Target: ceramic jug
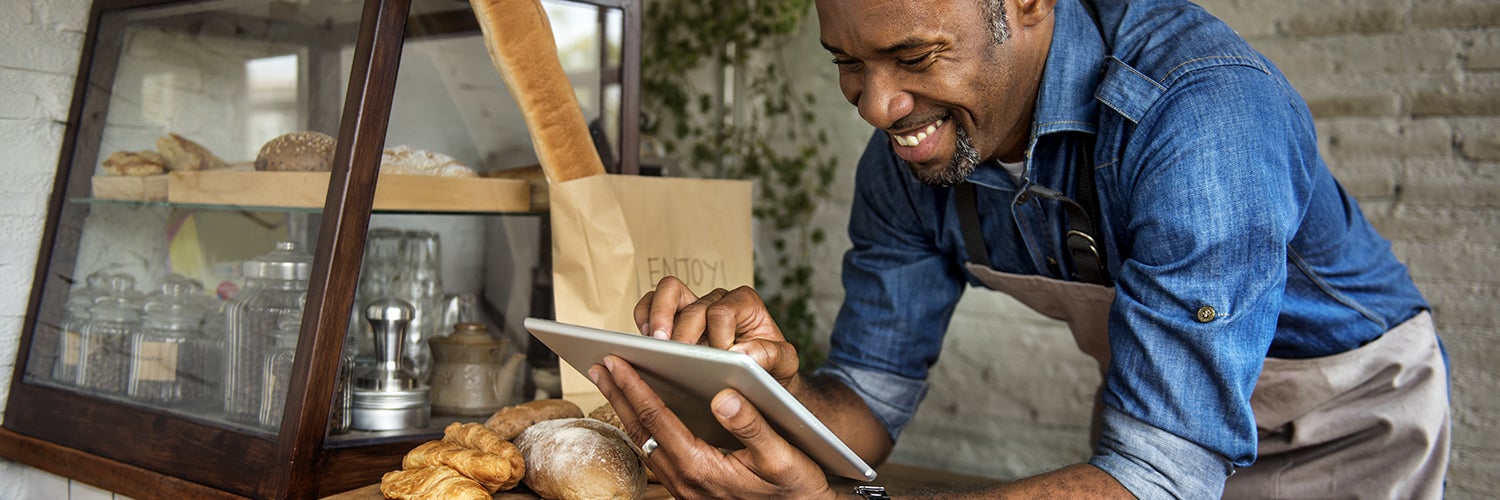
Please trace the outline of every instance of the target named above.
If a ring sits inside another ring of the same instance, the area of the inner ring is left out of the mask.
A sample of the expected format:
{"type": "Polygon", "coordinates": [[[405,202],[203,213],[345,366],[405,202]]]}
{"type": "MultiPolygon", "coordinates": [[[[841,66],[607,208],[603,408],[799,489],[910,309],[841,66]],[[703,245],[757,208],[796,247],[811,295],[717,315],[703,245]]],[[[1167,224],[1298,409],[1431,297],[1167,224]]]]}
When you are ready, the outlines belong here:
{"type": "Polygon", "coordinates": [[[437,414],[459,416],[488,416],[509,403],[514,394],[518,374],[524,362],[523,354],[507,355],[508,339],[492,337],[482,323],[457,323],[449,335],[430,339],[429,344],[434,361],[431,374],[432,413],[437,414]]]}

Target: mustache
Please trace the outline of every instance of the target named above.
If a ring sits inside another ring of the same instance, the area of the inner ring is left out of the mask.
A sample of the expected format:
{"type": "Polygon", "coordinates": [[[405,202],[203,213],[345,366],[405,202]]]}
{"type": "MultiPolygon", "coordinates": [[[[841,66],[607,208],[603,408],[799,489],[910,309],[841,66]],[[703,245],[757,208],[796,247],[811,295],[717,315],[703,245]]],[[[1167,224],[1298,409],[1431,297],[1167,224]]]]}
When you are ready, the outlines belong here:
{"type": "Polygon", "coordinates": [[[895,133],[892,131],[906,131],[941,120],[949,121],[950,113],[944,112],[934,114],[924,117],[914,117],[910,116],[900,119],[895,122],[887,129],[888,133],[895,133]]]}

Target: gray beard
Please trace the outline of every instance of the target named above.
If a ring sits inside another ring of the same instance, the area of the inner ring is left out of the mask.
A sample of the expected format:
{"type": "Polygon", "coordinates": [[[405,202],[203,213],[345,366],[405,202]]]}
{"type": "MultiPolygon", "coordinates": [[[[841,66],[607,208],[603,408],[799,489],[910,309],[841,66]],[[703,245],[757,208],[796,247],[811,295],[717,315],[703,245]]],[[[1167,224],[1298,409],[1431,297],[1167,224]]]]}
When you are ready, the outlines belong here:
{"type": "Polygon", "coordinates": [[[946,187],[953,186],[965,180],[976,168],[981,161],[980,156],[965,128],[954,122],[957,138],[955,151],[948,165],[932,169],[923,170],[914,168],[904,160],[897,158],[905,166],[912,171],[917,180],[925,184],[937,187],[946,187]]]}

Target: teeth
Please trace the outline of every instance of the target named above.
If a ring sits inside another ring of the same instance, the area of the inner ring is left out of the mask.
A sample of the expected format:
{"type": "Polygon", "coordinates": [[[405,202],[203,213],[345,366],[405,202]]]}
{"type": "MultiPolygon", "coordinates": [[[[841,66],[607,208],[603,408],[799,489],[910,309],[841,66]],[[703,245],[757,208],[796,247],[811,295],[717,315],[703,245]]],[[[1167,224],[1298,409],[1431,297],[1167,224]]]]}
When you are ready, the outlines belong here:
{"type": "Polygon", "coordinates": [[[899,146],[912,147],[917,146],[928,137],[934,134],[938,128],[944,124],[944,120],[939,120],[928,126],[925,130],[914,135],[906,136],[894,135],[892,136],[899,146]]]}

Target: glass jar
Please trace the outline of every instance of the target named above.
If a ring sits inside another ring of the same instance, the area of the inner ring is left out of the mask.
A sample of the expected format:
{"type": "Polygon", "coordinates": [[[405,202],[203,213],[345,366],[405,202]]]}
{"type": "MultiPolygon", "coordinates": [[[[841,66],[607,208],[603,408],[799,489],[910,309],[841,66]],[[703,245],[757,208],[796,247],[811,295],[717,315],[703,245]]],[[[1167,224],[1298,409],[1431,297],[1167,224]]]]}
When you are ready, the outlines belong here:
{"type": "Polygon", "coordinates": [[[358,339],[350,335],[346,335],[329,418],[329,434],[339,434],[348,432],[352,423],[353,375],[355,369],[358,346],[358,339]]]}
{"type": "Polygon", "coordinates": [[[358,358],[374,359],[373,337],[368,322],[361,316],[365,306],[374,301],[392,296],[394,282],[399,273],[403,262],[402,255],[402,242],[404,234],[401,230],[383,227],[369,229],[362,263],[361,272],[347,330],[347,335],[354,348],[351,354],[358,358]]]}
{"type": "MultiPolygon", "coordinates": [[[[300,311],[289,312],[280,318],[277,329],[272,335],[272,343],[267,353],[263,364],[262,381],[263,392],[258,413],[258,421],[261,426],[273,430],[278,429],[284,412],[301,326],[302,315],[300,311]]],[[[299,302],[305,301],[305,296],[299,302]]]]}
{"type": "Polygon", "coordinates": [[[108,293],[109,274],[101,271],[90,274],[86,279],[85,286],[71,293],[65,305],[64,314],[59,337],[56,341],[57,353],[49,374],[54,381],[70,385],[76,385],[80,383],[78,376],[82,353],[82,330],[89,320],[92,307],[95,301],[108,293]]]}
{"type": "Polygon", "coordinates": [[[403,262],[393,286],[393,296],[410,303],[414,310],[408,331],[403,356],[417,380],[423,384],[428,383],[433,359],[427,341],[438,335],[437,329],[441,321],[441,310],[445,296],[440,273],[441,258],[439,236],[432,231],[410,230],[405,233],[402,252],[403,262]]]}
{"type": "Polygon", "coordinates": [[[128,382],[130,347],[133,337],[142,331],[141,316],[142,296],[135,288],[135,278],[125,274],[116,274],[109,279],[109,294],[96,299],[90,313],[90,319],[82,329],[80,358],[82,362],[78,379],[83,387],[97,392],[109,394],[125,394],[128,382]]]}
{"type": "Polygon", "coordinates": [[[251,425],[259,425],[265,387],[264,380],[265,362],[274,345],[274,337],[283,316],[296,313],[299,325],[302,308],[299,302],[307,288],[312,266],[312,256],[290,241],[276,243],[276,249],[241,265],[247,284],[225,305],[224,374],[223,384],[225,416],[229,421],[251,425]]]}
{"type": "Polygon", "coordinates": [[[203,333],[204,303],[200,296],[201,287],[195,287],[192,282],[179,276],[170,276],[146,303],[142,333],[134,338],[131,348],[131,365],[127,395],[140,401],[166,406],[207,410],[219,394],[221,377],[222,339],[211,339],[203,333]]]}

